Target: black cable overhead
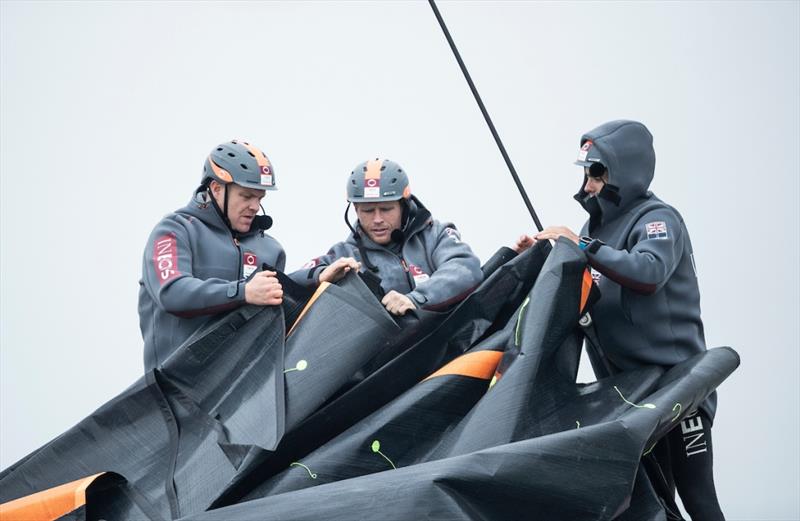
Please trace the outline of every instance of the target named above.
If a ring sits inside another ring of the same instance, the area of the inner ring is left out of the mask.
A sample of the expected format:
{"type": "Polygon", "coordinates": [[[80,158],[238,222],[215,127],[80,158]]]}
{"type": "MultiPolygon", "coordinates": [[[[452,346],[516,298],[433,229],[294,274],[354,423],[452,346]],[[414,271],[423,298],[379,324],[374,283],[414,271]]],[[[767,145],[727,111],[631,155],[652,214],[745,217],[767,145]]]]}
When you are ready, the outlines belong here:
{"type": "Polygon", "coordinates": [[[428,0],[433,11],[467,82],[498,146],[508,168],[532,218],[538,230],[542,231],[543,227],[533,207],[499,136],[475,86],[439,11],[434,0],[428,0]]]}

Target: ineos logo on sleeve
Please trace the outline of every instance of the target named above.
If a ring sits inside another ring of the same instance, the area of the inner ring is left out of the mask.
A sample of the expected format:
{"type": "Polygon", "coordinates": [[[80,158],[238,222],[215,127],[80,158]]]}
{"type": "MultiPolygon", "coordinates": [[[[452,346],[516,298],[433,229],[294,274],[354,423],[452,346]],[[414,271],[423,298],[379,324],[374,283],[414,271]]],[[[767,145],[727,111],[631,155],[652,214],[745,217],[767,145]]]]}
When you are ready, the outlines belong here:
{"type": "Polygon", "coordinates": [[[158,274],[159,281],[162,285],[168,281],[180,275],[178,268],[177,247],[177,242],[174,234],[168,234],[155,239],[153,259],[155,269],[158,274]]]}

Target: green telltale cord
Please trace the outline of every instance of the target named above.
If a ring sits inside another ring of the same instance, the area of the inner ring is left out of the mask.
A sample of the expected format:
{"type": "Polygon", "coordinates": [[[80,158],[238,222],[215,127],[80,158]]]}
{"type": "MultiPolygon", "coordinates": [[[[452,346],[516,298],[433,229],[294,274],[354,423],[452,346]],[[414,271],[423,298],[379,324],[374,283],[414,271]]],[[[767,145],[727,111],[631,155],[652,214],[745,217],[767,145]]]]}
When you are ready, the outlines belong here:
{"type": "Polygon", "coordinates": [[[302,359],[297,362],[297,363],[295,367],[291,368],[285,370],[284,373],[287,373],[291,371],[304,371],[308,366],[308,364],[306,360],[302,359]]]}
{"type": "Polygon", "coordinates": [[[292,462],[291,464],[290,462],[290,467],[293,466],[298,466],[304,468],[312,479],[317,479],[317,474],[313,473],[307,466],[301,463],[297,462],[292,462]]]}
{"type": "Polygon", "coordinates": [[[374,440],[371,445],[371,450],[375,453],[379,454],[390,463],[393,469],[397,468],[393,462],[384,454],[380,451],[380,447],[381,447],[379,440],[374,440]]]}
{"type": "Polygon", "coordinates": [[[626,399],[616,385],[614,388],[617,392],[624,402],[634,407],[639,408],[655,409],[656,405],[651,403],[647,403],[640,405],[633,403],[626,399]]]}

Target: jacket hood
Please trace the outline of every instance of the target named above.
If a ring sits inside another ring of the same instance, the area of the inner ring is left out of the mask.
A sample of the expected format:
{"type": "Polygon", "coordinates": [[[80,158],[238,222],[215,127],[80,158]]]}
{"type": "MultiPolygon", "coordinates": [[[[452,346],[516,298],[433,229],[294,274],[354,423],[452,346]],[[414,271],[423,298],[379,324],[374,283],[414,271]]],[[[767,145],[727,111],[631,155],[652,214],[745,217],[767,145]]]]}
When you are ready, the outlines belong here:
{"type": "Polygon", "coordinates": [[[587,155],[597,157],[608,170],[609,181],[597,197],[590,197],[584,190],[586,175],[578,192],[574,197],[590,214],[592,221],[590,228],[598,224],[607,222],[627,208],[638,199],[647,196],[649,187],[654,175],[655,163],[655,154],[652,142],[653,138],[646,126],[639,122],[627,120],[616,120],[604,124],[584,134],[580,141],[583,159],[587,155]]]}

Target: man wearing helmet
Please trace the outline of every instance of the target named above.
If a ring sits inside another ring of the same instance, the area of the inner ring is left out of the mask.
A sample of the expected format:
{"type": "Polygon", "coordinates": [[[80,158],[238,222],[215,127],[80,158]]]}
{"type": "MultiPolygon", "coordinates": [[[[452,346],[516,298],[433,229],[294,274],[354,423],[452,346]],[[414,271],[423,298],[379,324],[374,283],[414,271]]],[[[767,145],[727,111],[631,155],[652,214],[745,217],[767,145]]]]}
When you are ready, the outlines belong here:
{"type": "MultiPolygon", "coordinates": [[[[522,236],[515,247],[519,252],[538,240],[568,237],[584,251],[602,296],[592,309],[593,327],[587,331],[590,359],[598,377],[621,370],[632,370],[645,365],[658,365],[668,368],[706,350],[703,325],[700,314],[700,297],[692,247],[687,228],[680,214],[648,190],[654,175],[655,157],[650,131],[640,122],[621,120],[604,124],[582,136],[577,164],[584,169],[582,186],[574,197],[590,215],[579,236],[565,226],[550,227],[532,237],[522,236]]],[[[693,520],[724,520],[716,495],[712,467],[711,425],[716,407],[715,392],[655,446],[654,452],[671,484],[677,487],[687,511],[693,520]]]]}
{"type": "Polygon", "coordinates": [[[389,160],[375,159],[358,164],[347,181],[348,210],[352,202],[359,220],[353,228],[345,214],[345,220],[352,233],[346,240],[336,244],[323,256],[315,258],[290,276],[298,283],[312,287],[322,281],[335,282],[351,270],[370,270],[381,278],[381,286],[386,293],[382,301],[387,310],[396,315],[402,315],[411,309],[424,308],[435,310],[445,309],[462,299],[483,280],[479,261],[468,245],[461,241],[459,233],[451,223],[442,223],[432,218],[430,213],[411,192],[406,173],[397,163],[389,160]]]}
{"type": "Polygon", "coordinates": [[[152,231],[144,251],[139,296],[140,327],[144,341],[144,362],[146,372],[157,367],[195,331],[212,316],[233,309],[246,303],[260,305],[279,305],[282,301],[282,289],[273,271],[258,271],[263,263],[280,270],[284,270],[285,254],[280,244],[265,232],[273,222],[267,215],[258,215],[261,200],[267,191],[276,190],[274,173],[270,162],[264,153],[249,143],[236,140],[217,146],[206,159],[201,184],[188,205],[166,216],[152,231]]]}

